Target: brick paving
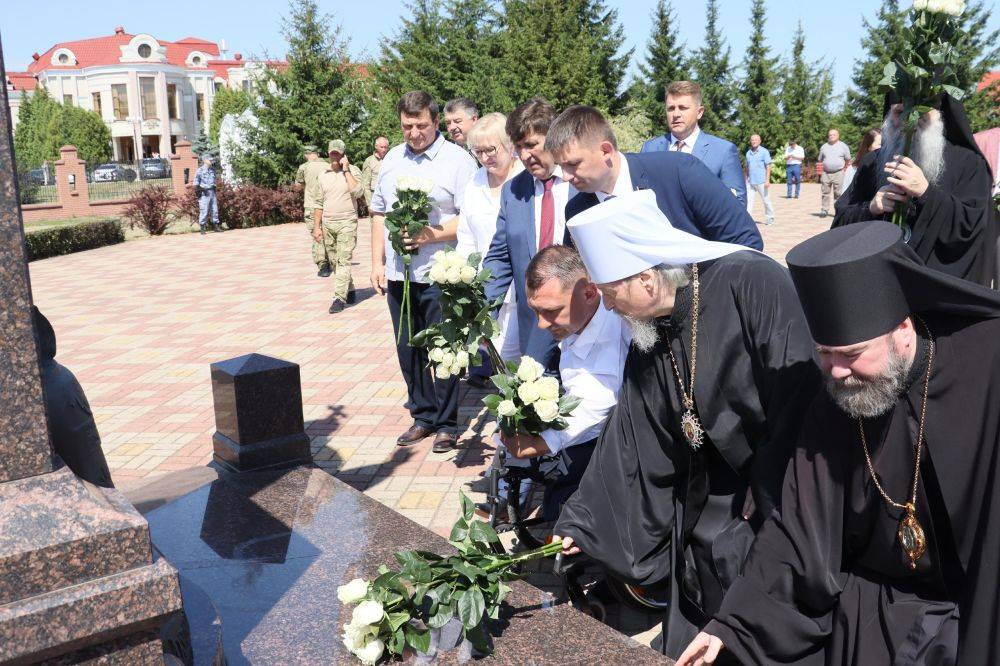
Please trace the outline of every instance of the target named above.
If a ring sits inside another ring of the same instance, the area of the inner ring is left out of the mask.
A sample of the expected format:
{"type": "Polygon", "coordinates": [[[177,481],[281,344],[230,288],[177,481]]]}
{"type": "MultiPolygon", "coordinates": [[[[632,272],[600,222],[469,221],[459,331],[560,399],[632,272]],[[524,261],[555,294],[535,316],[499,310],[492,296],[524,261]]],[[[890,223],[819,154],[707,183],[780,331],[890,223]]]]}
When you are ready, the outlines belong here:
{"type": "MultiPolygon", "coordinates": [[[[406,449],[395,446],[395,438],[412,423],[403,405],[406,393],[398,368],[387,306],[367,287],[370,255],[367,228],[363,220],[353,268],[361,302],[336,316],[327,314],[333,281],[316,278],[305,227],[299,224],[206,235],[190,234],[148,239],[32,263],[30,270],[35,301],[52,322],[58,336],[58,360],[75,372],[92,405],[115,482],[121,488],[135,488],[169,472],[209,463],[214,429],[209,363],[256,351],[300,364],[304,414],[316,463],[377,500],[444,535],[459,512],[457,491],[479,476],[490,460],[492,427],[481,408],[481,392],[463,390],[459,419],[467,425],[462,449],[445,454],[431,453],[431,438],[406,449]]],[[[779,260],[796,243],[828,227],[830,219],[818,219],[819,185],[805,184],[799,200],[785,200],[783,185],[772,188],[777,224],[761,228],[767,252],[779,260]]],[[[758,200],[754,218],[763,220],[762,206],[758,200]]]]}

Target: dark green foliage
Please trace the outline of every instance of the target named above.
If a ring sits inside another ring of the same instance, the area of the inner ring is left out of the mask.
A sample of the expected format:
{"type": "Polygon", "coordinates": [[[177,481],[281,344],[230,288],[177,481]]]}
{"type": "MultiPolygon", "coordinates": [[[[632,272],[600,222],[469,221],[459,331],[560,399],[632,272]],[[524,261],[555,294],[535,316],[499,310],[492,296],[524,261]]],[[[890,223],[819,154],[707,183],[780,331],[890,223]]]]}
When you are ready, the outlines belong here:
{"type": "Polygon", "coordinates": [[[740,85],[736,116],[739,128],[738,146],[747,147],[751,134],[759,134],[762,139],[762,145],[774,154],[784,145],[785,134],[778,108],[776,92],[778,88],[778,58],[772,56],[765,35],[766,12],[763,0],[753,0],[751,19],[751,39],[743,62],[744,78],[740,85]]]}
{"type": "Polygon", "coordinates": [[[27,232],[26,241],[29,262],[33,261],[121,243],[126,241],[121,221],[111,219],[90,223],[27,232]]]}
{"type": "Polygon", "coordinates": [[[218,155],[218,147],[216,142],[211,140],[202,128],[192,145],[192,153],[200,159],[207,155],[216,158],[218,155]]]}
{"type": "Polygon", "coordinates": [[[40,86],[34,93],[25,97],[19,111],[19,122],[14,138],[15,147],[18,163],[33,168],[47,161],[54,161],[60,158],[59,149],[65,145],[77,146],[79,157],[89,163],[108,161],[112,156],[110,131],[99,115],[91,111],[71,106],[65,106],[52,99],[45,88],[40,86]]]}
{"type": "Polygon", "coordinates": [[[672,3],[659,0],[652,16],[652,32],[647,44],[647,52],[645,62],[638,65],[643,78],[633,88],[633,95],[639,107],[652,122],[652,129],[655,134],[664,134],[667,130],[664,102],[666,88],[671,82],[688,78],[687,62],[684,56],[684,45],[679,42],[678,29],[672,3]]]}
{"type": "Polygon", "coordinates": [[[741,141],[740,134],[733,121],[733,115],[736,98],[734,92],[735,86],[730,63],[731,51],[718,27],[718,0],[707,0],[706,15],[706,31],[702,46],[697,50],[689,68],[693,73],[695,81],[701,85],[705,110],[699,126],[707,132],[734,142],[739,146],[745,145],[748,140],[744,137],[741,141]]]}
{"type": "Polygon", "coordinates": [[[252,97],[250,93],[241,89],[233,89],[225,87],[215,93],[208,125],[208,137],[212,144],[217,146],[220,126],[226,115],[231,114],[239,115],[252,106],[252,97]]]}
{"type": "MultiPolygon", "coordinates": [[[[825,141],[831,121],[830,105],[832,94],[832,76],[828,67],[823,62],[809,63],[804,59],[805,35],[800,22],[794,38],[791,58],[783,72],[781,94],[781,103],[784,121],[785,141],[794,138],[805,150],[807,159],[816,159],[820,145],[825,141]]],[[[776,145],[771,152],[779,152],[782,146],[776,145]]]]}
{"type": "Polygon", "coordinates": [[[965,104],[973,132],[979,132],[1000,126],[1000,81],[994,81],[991,85],[965,99],[965,104]]]}

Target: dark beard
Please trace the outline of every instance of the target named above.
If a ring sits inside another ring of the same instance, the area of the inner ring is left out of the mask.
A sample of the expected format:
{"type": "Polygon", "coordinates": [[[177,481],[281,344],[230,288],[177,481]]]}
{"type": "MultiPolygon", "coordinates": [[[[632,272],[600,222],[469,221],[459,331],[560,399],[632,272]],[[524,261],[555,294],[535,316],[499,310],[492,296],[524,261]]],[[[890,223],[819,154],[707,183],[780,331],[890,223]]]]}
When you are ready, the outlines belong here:
{"type": "Polygon", "coordinates": [[[853,418],[873,418],[884,414],[891,410],[905,390],[907,376],[912,365],[911,361],[890,346],[887,367],[883,373],[871,379],[860,379],[852,377],[839,381],[827,376],[825,384],[827,391],[841,410],[853,418]]]}

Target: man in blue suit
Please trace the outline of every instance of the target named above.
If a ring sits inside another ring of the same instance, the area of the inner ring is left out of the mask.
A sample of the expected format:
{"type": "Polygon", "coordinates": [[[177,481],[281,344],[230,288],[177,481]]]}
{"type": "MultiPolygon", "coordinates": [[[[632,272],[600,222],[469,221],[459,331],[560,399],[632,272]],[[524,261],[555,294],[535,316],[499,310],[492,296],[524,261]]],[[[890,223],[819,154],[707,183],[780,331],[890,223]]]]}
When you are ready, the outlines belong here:
{"type": "Polygon", "coordinates": [[[763,242],[755,224],[742,203],[697,159],[682,152],[620,153],[611,126],[596,108],[578,105],[567,108],[551,125],[547,138],[548,148],[562,168],[565,177],[580,193],[570,200],[566,212],[567,219],[611,197],[642,189],[649,189],[655,193],[658,206],[673,227],[708,240],[732,243],[762,251],[763,242]]]}
{"type": "Polygon", "coordinates": [[[747,201],[747,195],[741,162],[737,148],[733,143],[701,131],[698,123],[704,113],[700,84],[688,81],[675,81],[666,88],[665,103],[669,133],[646,141],[641,149],[640,153],[675,151],[690,154],[702,161],[708,169],[720,179],[745,206],[747,201]]]}
{"type": "Polygon", "coordinates": [[[527,266],[538,251],[552,244],[563,244],[565,236],[565,207],[574,193],[546,146],[546,134],[556,115],[555,109],[542,98],[534,98],[518,106],[508,117],[506,128],[516,151],[525,167],[524,171],[503,186],[495,235],[482,265],[490,270],[492,278],[486,287],[486,296],[492,300],[504,296],[512,283],[515,291],[517,311],[519,343],[522,354],[530,356],[543,365],[551,375],[558,371],[559,354],[557,344],[548,331],[537,328],[537,314],[528,306],[525,279],[527,266]]]}

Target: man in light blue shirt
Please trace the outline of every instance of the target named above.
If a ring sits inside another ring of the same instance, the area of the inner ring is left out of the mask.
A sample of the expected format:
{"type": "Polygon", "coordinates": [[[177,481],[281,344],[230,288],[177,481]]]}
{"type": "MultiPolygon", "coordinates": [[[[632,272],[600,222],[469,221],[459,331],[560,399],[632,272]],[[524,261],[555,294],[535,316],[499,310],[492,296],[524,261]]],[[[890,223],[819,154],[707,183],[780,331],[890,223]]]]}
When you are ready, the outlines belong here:
{"type": "Polygon", "coordinates": [[[765,210],[765,224],[770,225],[774,223],[774,212],[769,193],[772,159],[768,150],[761,146],[761,137],[755,133],[750,139],[751,148],[747,152],[745,156],[746,162],[745,173],[747,180],[747,211],[752,214],[755,196],[759,194],[763,199],[765,210]]]}
{"type": "Polygon", "coordinates": [[[476,161],[462,148],[448,141],[438,132],[439,116],[438,104],[425,91],[412,91],[404,95],[396,106],[405,143],[392,148],[383,160],[371,201],[372,225],[372,263],[371,284],[376,293],[387,296],[394,332],[398,329],[402,304],[405,266],[390,244],[384,222],[385,215],[397,201],[396,182],[399,177],[415,177],[432,181],[434,185],[429,195],[432,204],[428,226],[407,245],[414,253],[410,267],[410,303],[413,330],[405,332],[397,346],[397,355],[408,392],[407,406],[413,419],[413,425],[396,440],[399,446],[408,446],[436,433],[433,451],[442,453],[453,448],[462,429],[457,423],[458,381],[455,377],[443,380],[432,377],[426,348],[409,346],[410,336],[441,320],[440,289],[426,279],[434,253],[453,246],[456,236],[459,209],[464,197],[465,188],[477,170],[476,161]]]}

